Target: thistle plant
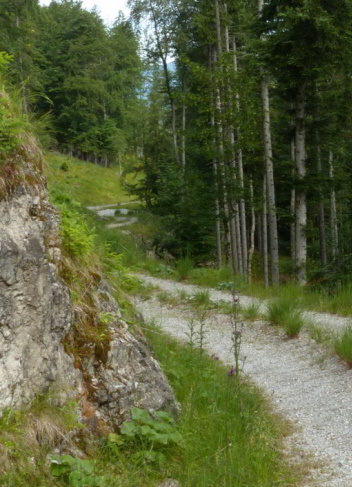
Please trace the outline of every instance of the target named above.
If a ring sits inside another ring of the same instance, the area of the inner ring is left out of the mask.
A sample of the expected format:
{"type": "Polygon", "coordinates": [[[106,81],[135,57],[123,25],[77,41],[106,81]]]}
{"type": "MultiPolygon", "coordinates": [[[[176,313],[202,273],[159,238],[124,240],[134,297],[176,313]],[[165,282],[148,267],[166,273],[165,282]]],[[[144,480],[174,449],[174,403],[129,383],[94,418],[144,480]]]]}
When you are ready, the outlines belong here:
{"type": "MultiPolygon", "coordinates": [[[[242,345],[243,329],[244,325],[243,322],[240,322],[238,316],[238,310],[239,300],[236,296],[235,289],[233,285],[232,292],[232,309],[231,318],[232,334],[231,332],[232,349],[235,361],[235,366],[229,370],[228,375],[233,375],[237,377],[239,376],[241,370],[240,363],[241,343],[242,345]]],[[[244,365],[244,359],[243,362],[244,365]]]]}
{"type": "Polygon", "coordinates": [[[187,326],[188,328],[188,332],[186,332],[186,335],[188,339],[188,343],[191,349],[193,349],[197,339],[196,321],[193,319],[192,319],[188,322],[187,326]]]}
{"type": "Polygon", "coordinates": [[[206,342],[206,338],[207,330],[205,329],[206,325],[206,318],[207,312],[204,308],[203,310],[199,312],[198,320],[199,324],[198,337],[198,341],[200,352],[203,353],[206,342]]]}

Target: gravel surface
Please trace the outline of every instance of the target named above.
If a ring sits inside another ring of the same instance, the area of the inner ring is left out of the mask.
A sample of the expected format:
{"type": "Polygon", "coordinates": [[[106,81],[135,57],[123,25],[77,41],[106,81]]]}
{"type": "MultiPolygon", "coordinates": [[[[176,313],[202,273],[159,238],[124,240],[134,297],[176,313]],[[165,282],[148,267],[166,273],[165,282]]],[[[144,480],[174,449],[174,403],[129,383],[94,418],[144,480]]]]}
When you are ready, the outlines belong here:
{"type": "MultiPolygon", "coordinates": [[[[211,301],[217,302],[221,301],[232,302],[232,297],[230,292],[216,290],[212,288],[208,288],[176,282],[170,280],[162,279],[137,273],[136,276],[145,282],[154,286],[156,286],[176,296],[179,291],[184,291],[191,295],[207,290],[208,290],[211,301]]],[[[347,318],[336,315],[334,315],[309,311],[305,311],[303,314],[304,318],[311,323],[328,331],[338,333],[351,324],[352,322],[351,318],[347,318]]],[[[243,295],[237,294],[239,300],[239,304],[243,307],[246,307],[252,304],[258,304],[261,313],[265,313],[267,309],[267,301],[243,295]]]]}
{"type": "Polygon", "coordinates": [[[90,206],[86,208],[90,210],[96,212],[98,216],[102,218],[107,217],[111,217],[115,219],[115,223],[109,223],[105,226],[110,229],[118,228],[128,226],[138,222],[138,217],[129,217],[116,215],[115,211],[119,209],[121,215],[128,215],[131,210],[125,209],[120,209],[120,206],[129,204],[127,203],[116,204],[95,206],[90,206]]]}
{"type": "MultiPolygon", "coordinates": [[[[347,369],[345,365],[335,357],[328,356],[324,350],[306,335],[294,340],[288,340],[282,330],[262,322],[244,323],[241,355],[244,360],[243,370],[258,386],[264,390],[277,410],[297,426],[287,440],[285,446],[293,462],[308,461],[312,468],[304,486],[327,487],[352,487],[352,370],[347,369]]],[[[136,299],[135,305],[147,322],[153,321],[169,334],[181,340],[186,340],[186,334],[193,311],[183,306],[172,307],[162,304],[154,297],[148,300],[136,299]]],[[[232,326],[230,317],[211,311],[207,320],[207,349],[228,365],[233,365],[234,360],[231,345],[232,326]]],[[[145,276],[139,276],[145,281],[171,293],[181,290],[194,294],[203,288],[145,276]]],[[[323,314],[307,313],[317,323],[337,329],[346,325],[345,319],[323,314]],[[335,320],[341,322],[335,327],[335,320]]],[[[225,292],[210,290],[211,300],[231,301],[231,295],[225,292]]],[[[256,300],[240,295],[240,304],[246,306],[256,300]]]]}

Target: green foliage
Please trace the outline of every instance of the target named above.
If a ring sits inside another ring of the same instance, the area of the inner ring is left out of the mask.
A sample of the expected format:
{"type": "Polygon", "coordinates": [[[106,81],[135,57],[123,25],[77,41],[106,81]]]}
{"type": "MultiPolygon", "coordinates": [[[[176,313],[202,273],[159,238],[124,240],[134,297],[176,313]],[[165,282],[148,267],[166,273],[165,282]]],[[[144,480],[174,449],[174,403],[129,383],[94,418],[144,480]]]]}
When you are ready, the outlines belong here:
{"type": "Polygon", "coordinates": [[[152,447],[171,445],[181,443],[182,438],[175,426],[172,416],[168,413],[161,411],[156,412],[153,418],[148,411],[137,408],[132,408],[131,414],[133,420],[124,422],[120,430],[121,434],[130,438],[137,439],[140,443],[149,445],[152,447]]]}
{"type": "Polygon", "coordinates": [[[55,477],[60,477],[64,479],[70,487],[83,487],[87,486],[96,487],[102,487],[107,485],[102,477],[98,477],[93,474],[94,470],[94,464],[88,460],[83,460],[79,458],[75,458],[70,455],[53,455],[51,458],[51,463],[52,475],[55,477]]]}
{"type": "Polygon", "coordinates": [[[194,264],[193,260],[189,257],[185,257],[178,260],[175,267],[176,275],[178,276],[179,280],[186,280],[189,276],[194,266],[194,264]]]}
{"type": "Polygon", "coordinates": [[[9,55],[7,52],[1,51],[0,52],[0,76],[4,76],[3,75],[7,70],[11,61],[13,60],[13,56],[9,55]]]}
{"type": "MultiPolygon", "coordinates": [[[[16,100],[12,99],[0,88],[0,159],[4,159],[6,156],[11,154],[20,144],[20,134],[30,127],[29,126],[25,116],[22,115],[16,104],[16,100]]],[[[0,68],[1,66],[1,61],[2,57],[0,55],[0,68]]],[[[1,76],[0,81],[1,83],[1,76]]]]}
{"type": "Polygon", "coordinates": [[[338,355],[340,357],[352,368],[352,326],[348,326],[343,332],[340,337],[336,338],[334,345],[335,351],[338,355]]]}
{"type": "Polygon", "coordinates": [[[93,252],[95,235],[90,230],[87,223],[79,212],[71,206],[64,204],[60,204],[60,212],[61,222],[60,231],[63,245],[67,252],[73,256],[78,257],[87,257],[93,252]]]}

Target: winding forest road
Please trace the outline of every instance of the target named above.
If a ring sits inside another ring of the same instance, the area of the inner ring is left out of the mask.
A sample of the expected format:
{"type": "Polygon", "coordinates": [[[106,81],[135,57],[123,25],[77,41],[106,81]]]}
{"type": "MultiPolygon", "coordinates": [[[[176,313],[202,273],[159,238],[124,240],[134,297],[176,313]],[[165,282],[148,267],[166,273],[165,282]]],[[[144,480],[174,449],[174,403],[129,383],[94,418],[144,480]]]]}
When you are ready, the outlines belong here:
{"type": "MultiPolygon", "coordinates": [[[[338,358],[330,355],[304,332],[298,339],[289,340],[281,329],[260,321],[253,323],[244,323],[241,356],[244,361],[244,372],[266,393],[276,410],[292,422],[295,427],[285,441],[285,451],[293,462],[306,463],[310,472],[304,486],[325,487],[352,487],[352,370],[348,369],[338,358]]],[[[166,332],[184,342],[187,338],[188,326],[195,312],[190,306],[184,305],[171,306],[160,302],[155,291],[153,298],[145,300],[136,297],[135,305],[146,322],[154,322],[166,332]]],[[[226,364],[233,365],[234,360],[231,341],[232,327],[230,317],[217,311],[210,311],[206,320],[206,346],[210,354],[214,354],[226,364]]],[[[191,295],[205,289],[194,286],[138,274],[137,276],[143,281],[175,295],[182,291],[191,295]]],[[[319,325],[329,329],[340,330],[351,322],[347,319],[327,314],[306,312],[309,319],[319,325]]],[[[209,293],[211,301],[232,301],[231,293],[218,291],[211,289],[209,293]]],[[[240,304],[246,306],[257,300],[244,296],[239,296],[240,304]]]]}
{"type": "Polygon", "coordinates": [[[138,218],[130,215],[131,211],[130,209],[120,208],[128,203],[116,203],[116,204],[93,206],[86,207],[88,210],[93,211],[101,218],[113,218],[114,222],[106,224],[106,227],[110,229],[124,227],[138,222],[138,218]]]}

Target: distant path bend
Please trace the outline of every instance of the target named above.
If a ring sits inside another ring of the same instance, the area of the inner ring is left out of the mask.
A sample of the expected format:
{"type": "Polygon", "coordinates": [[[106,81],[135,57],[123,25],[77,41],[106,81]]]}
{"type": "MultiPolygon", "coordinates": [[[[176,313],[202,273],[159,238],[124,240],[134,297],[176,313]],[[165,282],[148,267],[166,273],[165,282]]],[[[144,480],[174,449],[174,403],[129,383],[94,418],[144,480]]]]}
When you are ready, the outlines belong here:
{"type": "Polygon", "coordinates": [[[127,216],[131,211],[125,208],[121,208],[121,206],[125,206],[130,203],[115,203],[108,205],[109,204],[94,206],[88,206],[87,209],[94,212],[101,218],[111,217],[114,218],[115,222],[111,222],[106,224],[106,228],[112,229],[117,228],[128,226],[138,222],[139,221],[138,217],[134,216],[127,216]],[[115,213],[118,209],[122,215],[120,216],[115,213]]]}

